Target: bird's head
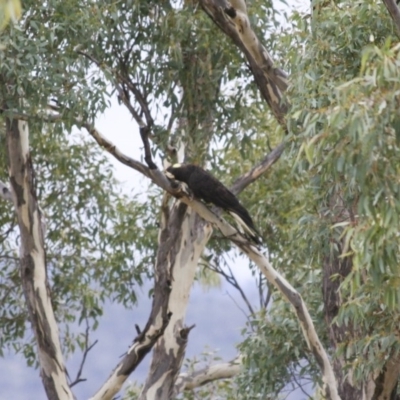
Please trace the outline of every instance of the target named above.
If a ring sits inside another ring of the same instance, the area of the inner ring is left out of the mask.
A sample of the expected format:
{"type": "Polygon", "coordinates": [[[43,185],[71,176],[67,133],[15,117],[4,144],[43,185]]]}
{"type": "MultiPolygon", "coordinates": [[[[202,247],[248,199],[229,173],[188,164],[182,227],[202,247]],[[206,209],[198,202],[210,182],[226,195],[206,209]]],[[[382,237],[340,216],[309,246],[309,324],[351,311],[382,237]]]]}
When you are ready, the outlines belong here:
{"type": "Polygon", "coordinates": [[[192,174],[194,166],[189,164],[174,164],[166,169],[165,171],[165,175],[166,175],[168,179],[171,179],[183,182],[188,183],[191,174],[192,174]]]}

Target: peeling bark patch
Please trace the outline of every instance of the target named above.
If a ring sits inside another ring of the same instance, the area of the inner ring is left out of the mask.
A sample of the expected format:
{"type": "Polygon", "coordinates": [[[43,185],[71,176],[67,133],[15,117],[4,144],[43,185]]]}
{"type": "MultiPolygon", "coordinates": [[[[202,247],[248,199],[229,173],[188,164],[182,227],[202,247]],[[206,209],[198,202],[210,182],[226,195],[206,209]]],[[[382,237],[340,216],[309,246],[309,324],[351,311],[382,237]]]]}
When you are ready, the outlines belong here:
{"type": "Polygon", "coordinates": [[[10,182],[13,188],[17,202],[17,207],[20,207],[26,203],[25,199],[24,198],[24,194],[23,187],[17,183],[17,182],[14,176],[11,176],[10,178],[10,182]]]}

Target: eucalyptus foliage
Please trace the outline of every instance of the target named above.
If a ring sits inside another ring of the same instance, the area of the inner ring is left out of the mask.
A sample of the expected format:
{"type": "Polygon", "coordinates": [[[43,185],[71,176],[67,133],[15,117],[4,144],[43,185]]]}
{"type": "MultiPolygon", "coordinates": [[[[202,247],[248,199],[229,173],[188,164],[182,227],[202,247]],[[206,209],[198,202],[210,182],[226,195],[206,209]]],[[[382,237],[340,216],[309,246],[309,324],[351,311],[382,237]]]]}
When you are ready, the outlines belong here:
{"type": "MultiPolygon", "coordinates": [[[[260,117],[268,112],[250,79],[251,75],[240,54],[197,6],[154,2],[68,1],[51,0],[45,3],[27,0],[22,3],[24,10],[20,24],[9,26],[0,35],[0,92],[3,116],[12,118],[13,113],[21,113],[29,118],[30,138],[39,200],[47,221],[46,239],[48,270],[56,316],[63,325],[65,352],[73,350],[79,342],[71,330],[75,323],[87,318],[90,325],[97,325],[104,301],[111,299],[130,307],[136,300],[135,288],[145,276],[152,276],[160,192],[148,193],[145,201],[122,195],[108,162],[93,143],[77,134],[73,127],[83,120],[94,121],[110,104],[109,97],[115,95],[115,74],[124,73],[142,89],[154,117],[154,148],[163,158],[167,144],[179,145],[181,138],[179,124],[185,121],[194,128],[188,130],[185,140],[190,160],[200,162],[210,160],[220,178],[229,183],[223,176],[236,176],[250,166],[249,161],[240,168],[222,153],[222,147],[233,152],[235,159],[245,159],[251,148],[250,139],[258,133],[254,121],[261,123],[260,117]],[[54,123],[47,123],[44,115],[49,103],[60,109],[62,118],[54,123]]],[[[26,315],[19,284],[18,261],[18,238],[12,206],[2,201],[0,214],[2,230],[1,257],[1,327],[1,349],[12,346],[17,352],[23,350],[30,364],[34,362],[35,352],[26,333],[26,315]]],[[[274,10],[262,2],[254,2],[251,9],[254,22],[260,34],[265,33],[266,25],[259,22],[268,15],[272,25],[275,20],[274,10]]],[[[1,146],[1,178],[7,182],[6,157],[1,146]]]]}
{"type": "MultiPolygon", "coordinates": [[[[400,123],[399,108],[400,72],[400,49],[388,13],[378,1],[341,1],[312,17],[295,11],[281,32],[276,29],[282,22],[274,4],[255,0],[248,3],[252,25],[263,42],[290,74],[288,133],[286,137],[262,99],[240,52],[195,2],[51,0],[44,2],[25,0],[22,20],[0,33],[0,105],[3,115],[11,118],[14,112],[28,117],[38,196],[47,221],[46,245],[48,269],[56,317],[62,322],[65,352],[83,344],[71,328],[84,320],[96,327],[106,300],[118,301],[128,308],[137,302],[136,287],[152,274],[156,248],[157,230],[162,193],[157,189],[129,196],[122,194],[110,165],[95,144],[75,131],[85,121],[94,122],[110,105],[110,96],[117,96],[121,104],[132,101],[131,115],[151,126],[152,151],[157,163],[169,157],[169,147],[185,145],[185,161],[206,165],[227,186],[262,159],[276,145],[286,139],[286,152],[268,174],[262,177],[240,196],[264,237],[272,260],[301,293],[314,317],[316,329],[333,360],[342,357],[358,383],[383,366],[389,355],[398,353],[399,261],[400,166],[399,157],[400,123]],[[339,343],[332,343],[324,307],[326,281],[322,267],[333,260],[350,261],[349,273],[327,277],[329,282],[336,282],[343,303],[338,304],[333,324],[352,332],[339,343]],[[128,86],[141,91],[148,114],[129,96],[128,86]],[[43,116],[50,102],[62,116],[51,124],[43,116]],[[122,90],[115,89],[120,77],[122,90]]],[[[217,384],[183,396],[188,399],[219,395],[225,398],[274,399],[284,394],[293,382],[321,383],[321,377],[292,312],[278,296],[274,296],[269,306],[252,316],[239,349],[245,355],[244,370],[235,382],[217,384]]],[[[11,204],[0,201],[0,351],[10,347],[25,354],[29,363],[35,362],[35,353],[26,333],[26,313],[22,299],[18,269],[18,234],[11,204]]],[[[215,232],[203,257],[204,265],[218,264],[230,246],[215,232]]],[[[5,146],[0,146],[0,179],[7,181],[5,146]]]]}
{"type": "MultiPolygon", "coordinates": [[[[293,32],[282,37],[282,42],[293,46],[286,55],[292,75],[288,98],[290,105],[291,148],[269,179],[269,189],[279,194],[279,231],[277,235],[279,246],[271,245],[276,259],[298,288],[303,288],[303,296],[312,309],[326,346],[332,348],[332,356],[345,359],[345,371],[351,371],[355,384],[365,381],[370,375],[384,366],[388,357],[398,352],[399,262],[400,247],[399,224],[400,201],[399,190],[399,98],[400,48],[389,15],[381,2],[372,1],[344,2],[328,7],[313,20],[298,14],[292,16],[291,24],[293,32]],[[324,288],[323,277],[319,271],[326,261],[336,258],[351,260],[353,267],[346,276],[335,275],[329,279],[339,282],[339,295],[343,302],[333,323],[348,333],[336,349],[324,334],[328,328],[323,317],[321,295],[324,288]],[[284,182],[274,183],[282,170],[291,172],[284,182]]],[[[278,395],[292,379],[289,373],[296,373],[300,382],[306,382],[309,378],[318,385],[318,376],[305,346],[285,310],[286,305],[275,300],[268,315],[260,315],[254,323],[256,327],[240,348],[247,354],[247,372],[239,380],[246,398],[266,398],[278,395]]]]}

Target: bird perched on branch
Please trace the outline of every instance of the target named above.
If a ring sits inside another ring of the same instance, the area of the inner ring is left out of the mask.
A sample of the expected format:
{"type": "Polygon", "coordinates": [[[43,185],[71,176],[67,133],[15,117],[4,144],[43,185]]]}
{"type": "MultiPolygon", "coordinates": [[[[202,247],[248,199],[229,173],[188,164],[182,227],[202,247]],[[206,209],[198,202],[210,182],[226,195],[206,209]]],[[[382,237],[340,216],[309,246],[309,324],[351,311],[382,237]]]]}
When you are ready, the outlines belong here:
{"type": "Polygon", "coordinates": [[[195,197],[203,200],[207,203],[211,203],[221,208],[229,213],[237,222],[242,233],[247,233],[255,244],[261,244],[260,235],[254,225],[253,221],[248,212],[240,203],[234,194],[228,189],[218,180],[208,172],[198,166],[191,164],[174,164],[166,169],[165,174],[170,179],[185,183],[192,192],[195,197]]]}

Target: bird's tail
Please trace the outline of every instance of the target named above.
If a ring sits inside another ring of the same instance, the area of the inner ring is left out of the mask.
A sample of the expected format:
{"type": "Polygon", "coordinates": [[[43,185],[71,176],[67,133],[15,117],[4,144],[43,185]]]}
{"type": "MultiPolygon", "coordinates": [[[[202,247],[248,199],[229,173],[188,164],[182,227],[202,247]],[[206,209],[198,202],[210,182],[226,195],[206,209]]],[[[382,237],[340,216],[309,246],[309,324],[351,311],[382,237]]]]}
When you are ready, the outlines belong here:
{"type": "Polygon", "coordinates": [[[259,245],[263,244],[262,243],[260,239],[261,236],[254,226],[253,222],[251,218],[248,214],[246,210],[243,210],[246,212],[241,215],[234,211],[229,211],[229,214],[234,218],[238,225],[239,231],[243,234],[248,234],[255,244],[259,245]]]}

